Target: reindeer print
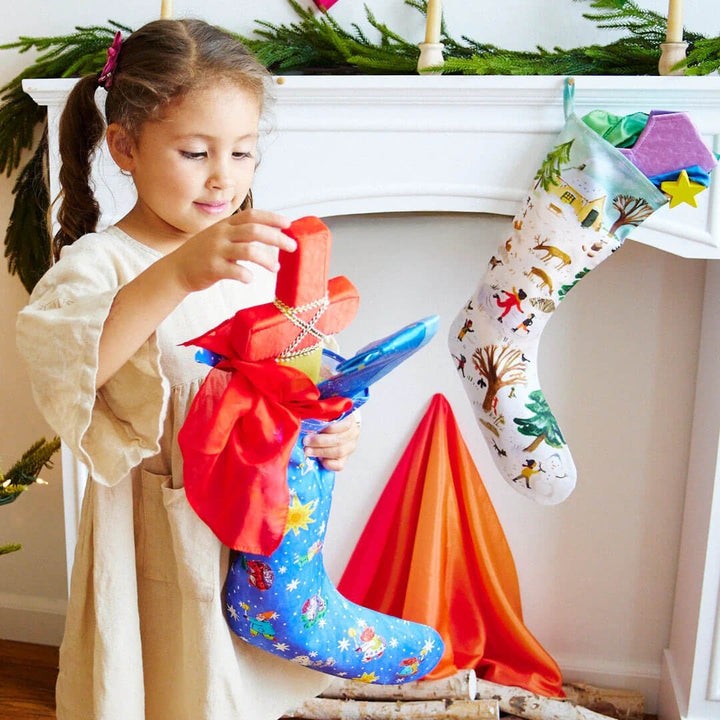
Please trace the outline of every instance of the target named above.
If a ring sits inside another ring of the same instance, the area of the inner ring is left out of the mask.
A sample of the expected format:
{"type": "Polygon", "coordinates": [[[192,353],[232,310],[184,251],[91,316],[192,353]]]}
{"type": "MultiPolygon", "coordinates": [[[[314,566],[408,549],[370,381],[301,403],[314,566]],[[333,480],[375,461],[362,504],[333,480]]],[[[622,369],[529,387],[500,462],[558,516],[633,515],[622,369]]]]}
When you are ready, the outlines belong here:
{"type": "Polygon", "coordinates": [[[534,277],[540,280],[538,287],[541,289],[546,286],[550,294],[553,292],[553,284],[552,279],[549,274],[540,268],[533,266],[529,271],[523,274],[530,279],[534,277]]]}
{"type": "Polygon", "coordinates": [[[537,244],[533,247],[533,250],[544,251],[540,258],[544,262],[548,262],[555,258],[559,259],[559,264],[555,265],[557,270],[567,265],[571,264],[572,260],[570,255],[561,250],[557,247],[548,244],[549,237],[540,242],[540,235],[536,235],[535,240],[537,244]]]}

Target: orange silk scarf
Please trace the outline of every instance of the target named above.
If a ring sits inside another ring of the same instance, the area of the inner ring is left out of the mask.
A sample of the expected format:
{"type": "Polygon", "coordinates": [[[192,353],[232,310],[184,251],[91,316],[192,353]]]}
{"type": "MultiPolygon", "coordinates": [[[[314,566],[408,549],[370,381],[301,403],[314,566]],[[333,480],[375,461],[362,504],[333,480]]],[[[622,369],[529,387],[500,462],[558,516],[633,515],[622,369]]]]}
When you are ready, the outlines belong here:
{"type": "Polygon", "coordinates": [[[518,581],[513,557],[494,509],[446,399],[436,394],[383,492],[350,559],[337,589],[349,599],[367,607],[437,628],[445,644],[445,653],[429,678],[445,677],[461,669],[475,669],[481,678],[505,685],[518,686],[546,696],[563,696],[561,674],[557,664],[523,624],[518,581]]]}

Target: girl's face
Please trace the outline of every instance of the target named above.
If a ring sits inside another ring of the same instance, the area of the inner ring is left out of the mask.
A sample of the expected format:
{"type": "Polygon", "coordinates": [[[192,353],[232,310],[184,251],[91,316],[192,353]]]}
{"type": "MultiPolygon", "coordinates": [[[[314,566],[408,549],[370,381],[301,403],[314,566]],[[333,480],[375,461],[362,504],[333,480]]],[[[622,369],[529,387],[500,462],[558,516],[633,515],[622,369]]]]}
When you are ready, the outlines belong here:
{"type": "Polygon", "coordinates": [[[142,126],[129,154],[129,167],[138,195],[136,206],[122,222],[136,238],[152,246],[171,249],[167,243],[181,242],[235,212],[248,194],[255,170],[258,133],[259,109],[257,100],[251,92],[227,83],[221,83],[191,93],[170,107],[159,120],[148,121],[142,126]]]}

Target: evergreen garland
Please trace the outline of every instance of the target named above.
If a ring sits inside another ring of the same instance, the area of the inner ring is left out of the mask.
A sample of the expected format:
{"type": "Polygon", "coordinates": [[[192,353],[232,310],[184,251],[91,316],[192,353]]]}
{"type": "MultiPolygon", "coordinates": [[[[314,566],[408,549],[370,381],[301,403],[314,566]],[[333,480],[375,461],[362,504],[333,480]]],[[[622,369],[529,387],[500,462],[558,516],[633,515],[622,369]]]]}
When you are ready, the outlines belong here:
{"type": "MultiPolygon", "coordinates": [[[[110,19],[108,27],[77,27],[74,34],[44,38],[22,37],[16,42],[0,46],[0,49],[18,49],[22,53],[35,49],[41,53],[32,64],[0,89],[0,171],[10,177],[19,167],[24,153],[35,145],[35,129],[46,121],[46,113],[22,88],[23,79],[73,77],[100,71],[105,63],[107,50],[117,30],[130,33],[131,29],[110,19]]],[[[5,237],[5,254],[10,274],[17,274],[27,291],[31,290],[51,264],[50,235],[47,221],[50,202],[46,173],[47,139],[45,131],[35,149],[31,159],[19,174],[12,191],[15,199],[10,220],[5,237]]]]}
{"type": "Polygon", "coordinates": [[[660,53],[630,38],[621,40],[606,46],[592,46],[567,50],[556,48],[550,51],[538,46],[537,52],[504,50],[491,45],[480,46],[477,53],[469,57],[453,56],[444,58],[443,73],[458,73],[468,75],[508,75],[512,74],[535,75],[608,75],[651,74],[656,73],[660,53]]]}
{"type": "Polygon", "coordinates": [[[130,32],[130,28],[110,20],[110,27],[77,27],[74,34],[46,38],[20,37],[17,42],[1,45],[0,49],[19,49],[20,54],[34,49],[42,53],[31,65],[0,89],[0,172],[5,172],[8,176],[19,166],[22,152],[32,147],[35,127],[44,120],[45,112],[22,90],[22,80],[32,78],[67,78],[100,71],[105,63],[107,49],[112,41],[116,31],[130,32]]]}
{"type": "MultiPolygon", "coordinates": [[[[661,43],[665,40],[666,19],[660,14],[640,8],[634,0],[572,0],[589,4],[593,11],[582,15],[602,28],[627,31],[629,35],[609,44],[569,49],[537,47],[536,51],[507,50],[463,36],[458,40],[450,36],[443,22],[440,32],[446,58],[442,70],[445,74],[570,75],[656,75],[661,43]]],[[[280,25],[258,20],[254,38],[238,37],[249,46],[268,69],[277,74],[293,72],[316,73],[415,74],[419,52],[417,44],[402,37],[380,22],[366,5],[366,20],[379,37],[374,43],[356,23],[347,31],[328,14],[304,8],[295,0],[287,0],[297,16],[296,22],[280,25]]],[[[46,115],[22,89],[22,79],[70,77],[99,72],[105,63],[106,51],[118,29],[128,34],[131,29],[111,19],[108,26],[77,27],[74,34],[45,38],[25,37],[0,49],[39,50],[42,54],[25,70],[0,90],[0,170],[9,176],[19,168],[25,151],[33,149],[36,130],[46,115]]],[[[29,293],[50,264],[50,240],[47,222],[49,203],[45,165],[46,149],[43,138],[13,187],[14,207],[5,238],[5,254],[10,274],[17,274],[29,293]]],[[[690,47],[684,64],[686,74],[701,75],[720,69],[720,38],[708,38],[686,30],[684,36],[690,47]]],[[[425,14],[427,0],[405,0],[405,4],[425,14]]]]}
{"type": "Polygon", "coordinates": [[[10,544],[0,545],[0,555],[4,554],[8,554],[20,550],[22,547],[22,545],[18,543],[8,543],[10,544]]]}
{"type": "Polygon", "coordinates": [[[47,175],[48,142],[47,122],[43,121],[45,126],[40,141],[31,158],[19,174],[12,190],[15,199],[5,237],[5,256],[8,260],[8,269],[11,274],[17,274],[24,287],[30,292],[49,266],[52,258],[51,239],[48,214],[50,205],[49,190],[49,179],[47,175]],[[28,242],[28,229],[33,229],[34,242],[28,242]]]}
{"type": "Polygon", "coordinates": [[[705,38],[697,35],[692,48],[688,53],[686,60],[679,65],[685,66],[685,75],[704,75],[720,71],[720,37],[712,38],[705,38]]]}
{"type": "MultiPolygon", "coordinates": [[[[299,71],[310,72],[318,71],[326,72],[331,70],[361,74],[407,74],[416,72],[419,50],[416,43],[405,40],[376,19],[370,9],[366,5],[365,10],[368,23],[380,33],[380,43],[376,44],[370,41],[364,31],[356,24],[352,24],[352,31],[346,31],[327,13],[318,15],[311,9],[305,9],[294,0],[287,0],[298,17],[298,21],[287,25],[277,25],[263,21],[256,21],[258,28],[254,31],[258,38],[239,37],[267,68],[276,73],[299,71]]],[[[413,0],[406,0],[407,4],[417,7],[421,4],[413,0]]]]}

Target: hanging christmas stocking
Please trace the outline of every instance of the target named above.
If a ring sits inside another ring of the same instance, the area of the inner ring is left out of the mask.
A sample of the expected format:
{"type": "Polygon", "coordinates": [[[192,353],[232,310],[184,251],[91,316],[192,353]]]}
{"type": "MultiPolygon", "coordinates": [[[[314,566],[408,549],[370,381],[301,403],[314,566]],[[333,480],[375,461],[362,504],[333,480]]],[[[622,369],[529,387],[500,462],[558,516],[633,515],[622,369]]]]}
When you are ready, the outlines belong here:
{"type": "Polygon", "coordinates": [[[304,457],[302,442],[304,428],[291,456],[287,476],[291,497],[285,535],[279,548],[270,556],[240,552],[234,557],[226,583],[226,606],[229,623],[234,632],[249,643],[285,658],[336,676],[383,684],[396,684],[420,678],[435,667],[443,653],[443,643],[436,631],[428,626],[403,620],[368,609],[344,598],[329,580],[323,564],[322,550],[334,483],[334,473],[326,470],[314,459],[304,457]]]}
{"type": "Polygon", "coordinates": [[[198,392],[179,437],[184,460],[186,495],[194,510],[234,552],[225,588],[227,619],[232,630],[247,642],[276,655],[334,675],[385,684],[401,683],[430,673],[443,654],[443,641],[434,629],[369,610],[342,597],[326,575],[322,550],[335,477],[315,459],[304,457],[303,438],[366,401],[367,386],[428,341],[437,326],[437,317],[411,325],[379,343],[373,343],[348,362],[336,357],[336,375],[318,387],[312,380],[318,377],[323,334],[337,332],[355,316],[358,294],[346,278],[328,279],[330,232],[317,218],[303,218],[286,231],[299,242],[297,252],[282,254],[275,302],[243,310],[203,336],[187,343],[203,347],[202,359],[215,365],[198,392]]]}
{"type": "MultiPolygon", "coordinates": [[[[513,488],[543,504],[561,503],[572,491],[576,482],[576,468],[557,421],[547,404],[537,373],[538,344],[544,328],[557,306],[577,282],[621,246],[626,236],[668,200],[631,160],[632,152],[613,147],[572,112],[572,83],[566,85],[566,124],[540,168],[525,203],[513,221],[509,235],[492,256],[479,286],[452,324],[449,336],[450,350],[481,429],[503,476],[513,488]]],[[[676,178],[681,167],[694,165],[698,154],[715,162],[694,131],[686,133],[686,146],[677,137],[672,152],[676,178]],[[686,153],[685,161],[676,155],[686,153]]],[[[635,145],[647,149],[657,144],[657,123],[651,123],[635,145]]],[[[656,147],[649,152],[656,160],[661,154],[656,147]]]]}

